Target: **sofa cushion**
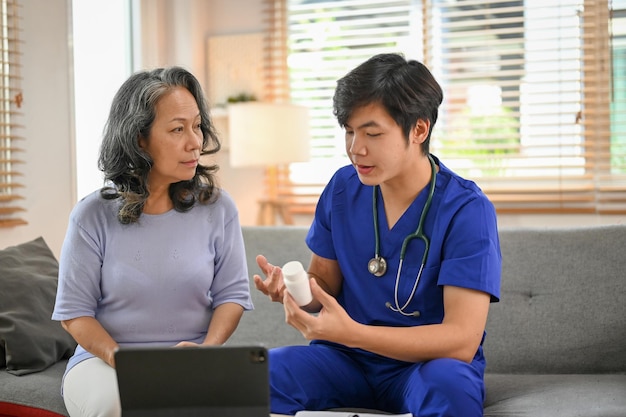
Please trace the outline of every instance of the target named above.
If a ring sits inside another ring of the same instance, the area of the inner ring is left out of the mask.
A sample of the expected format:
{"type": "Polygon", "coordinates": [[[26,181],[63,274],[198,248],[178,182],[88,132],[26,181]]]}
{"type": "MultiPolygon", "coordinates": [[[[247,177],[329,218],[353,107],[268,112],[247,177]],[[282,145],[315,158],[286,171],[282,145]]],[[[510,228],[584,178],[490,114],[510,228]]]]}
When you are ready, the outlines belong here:
{"type": "Polygon", "coordinates": [[[261,270],[256,263],[256,256],[260,254],[265,255],[271,264],[282,266],[288,261],[299,260],[306,268],[310,262],[311,252],[305,243],[305,239],[308,228],[301,226],[276,226],[272,227],[256,226],[247,226],[242,228],[246,251],[246,257],[251,289],[251,296],[255,309],[244,313],[240,323],[235,332],[227,343],[231,345],[242,345],[260,343],[269,348],[286,345],[303,344],[309,344],[299,331],[285,323],[285,316],[282,304],[270,301],[267,297],[255,288],[252,278],[253,274],[261,274],[261,270]]]}
{"type": "Polygon", "coordinates": [[[63,330],[59,322],[50,319],[56,296],[58,269],[58,262],[42,237],[40,237],[32,241],[0,250],[0,325],[0,366],[6,366],[7,371],[15,375],[23,375],[44,370],[61,359],[70,356],[76,344],[71,336],[63,330]]]}
{"type": "Polygon", "coordinates": [[[626,375],[609,374],[563,375],[539,375],[487,374],[485,378],[487,388],[484,417],[503,417],[508,416],[531,417],[623,417],[626,409],[626,397],[623,390],[626,385],[626,375]]]}
{"type": "Polygon", "coordinates": [[[10,416],[29,417],[64,417],[68,416],[61,393],[61,381],[67,362],[62,360],[42,371],[22,376],[18,376],[5,372],[0,372],[0,417],[10,416]]]}
{"type": "Polygon", "coordinates": [[[501,228],[500,233],[503,267],[501,301],[491,305],[488,318],[485,351],[488,373],[533,373],[546,374],[626,372],[626,302],[626,257],[624,253],[625,224],[574,228],[501,228]]]}

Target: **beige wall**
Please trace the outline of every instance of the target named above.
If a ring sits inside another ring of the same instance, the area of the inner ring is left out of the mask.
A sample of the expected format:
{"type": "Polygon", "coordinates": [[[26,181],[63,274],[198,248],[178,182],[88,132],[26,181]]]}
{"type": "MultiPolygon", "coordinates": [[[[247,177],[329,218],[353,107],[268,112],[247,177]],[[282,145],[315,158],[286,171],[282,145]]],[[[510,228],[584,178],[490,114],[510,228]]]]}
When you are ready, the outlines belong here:
{"type": "MultiPolygon", "coordinates": [[[[28,211],[24,215],[29,225],[0,230],[0,248],[21,243],[42,235],[58,257],[60,251],[69,213],[76,200],[74,165],[74,143],[70,33],[70,0],[28,0],[23,3],[24,122],[26,126],[24,147],[26,151],[22,157],[25,161],[23,182],[26,186],[24,205],[28,211]]],[[[142,53],[142,67],[175,64],[187,66],[206,84],[207,71],[205,43],[208,36],[257,32],[263,30],[261,0],[142,0],[142,10],[149,17],[141,28],[145,43],[142,53]]],[[[240,211],[242,224],[255,224],[258,201],[262,194],[262,170],[256,168],[236,169],[229,166],[228,154],[226,150],[216,157],[221,167],[219,175],[221,184],[235,199],[240,211]]],[[[536,226],[540,227],[624,223],[626,216],[572,215],[502,215],[499,220],[502,226],[536,226]]],[[[227,136],[225,120],[216,120],[218,131],[227,136]]],[[[297,223],[308,224],[309,218],[299,218],[297,223]]]]}

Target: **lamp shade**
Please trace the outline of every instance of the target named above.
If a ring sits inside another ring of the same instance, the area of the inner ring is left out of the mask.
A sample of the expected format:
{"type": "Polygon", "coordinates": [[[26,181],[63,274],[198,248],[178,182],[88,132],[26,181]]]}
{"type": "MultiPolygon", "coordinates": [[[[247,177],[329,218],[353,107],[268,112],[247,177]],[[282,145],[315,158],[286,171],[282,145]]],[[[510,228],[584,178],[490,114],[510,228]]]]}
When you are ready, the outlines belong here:
{"type": "Polygon", "coordinates": [[[310,157],[310,129],[308,107],[285,103],[243,102],[230,104],[228,110],[230,153],[230,162],[233,167],[252,166],[265,166],[308,161],[310,157]]]}

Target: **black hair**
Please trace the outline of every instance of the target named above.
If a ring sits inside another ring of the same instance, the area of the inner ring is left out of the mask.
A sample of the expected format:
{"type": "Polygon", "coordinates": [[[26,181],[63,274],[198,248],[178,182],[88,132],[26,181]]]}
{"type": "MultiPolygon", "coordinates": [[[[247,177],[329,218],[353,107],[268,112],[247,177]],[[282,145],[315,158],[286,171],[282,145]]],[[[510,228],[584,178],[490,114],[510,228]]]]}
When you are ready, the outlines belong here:
{"type": "Polygon", "coordinates": [[[430,137],[438,116],[438,108],[443,100],[443,93],[440,86],[426,66],[415,60],[407,60],[400,54],[387,53],[374,56],[358,66],[338,81],[333,100],[333,112],[340,126],[344,128],[354,109],[373,103],[380,103],[400,127],[407,141],[411,130],[419,119],[430,121],[430,127],[427,138],[422,145],[422,151],[426,156],[429,152],[430,137]]]}

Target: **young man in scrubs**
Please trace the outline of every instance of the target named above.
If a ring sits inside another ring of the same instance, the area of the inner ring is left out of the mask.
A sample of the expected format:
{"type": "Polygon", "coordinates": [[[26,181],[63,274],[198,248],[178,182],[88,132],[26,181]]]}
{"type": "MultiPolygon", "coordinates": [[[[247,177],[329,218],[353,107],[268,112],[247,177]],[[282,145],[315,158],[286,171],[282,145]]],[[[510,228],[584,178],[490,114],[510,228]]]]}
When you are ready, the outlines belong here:
{"type": "Polygon", "coordinates": [[[254,275],[256,288],[284,306],[287,322],[312,342],[307,346],[282,347],[270,350],[271,412],[292,415],[301,410],[323,410],[348,406],[421,416],[483,416],[485,358],[482,347],[490,302],[499,301],[501,258],[494,206],[475,183],[459,177],[429,152],[429,143],[444,93],[425,65],[392,53],[372,57],[338,81],[333,104],[338,123],[345,131],[345,146],[351,164],[338,170],[323,191],[305,242],[313,252],[308,271],[314,301],[300,308],[285,289],[281,270],[260,254],[256,259],[264,277],[254,275]]]}

